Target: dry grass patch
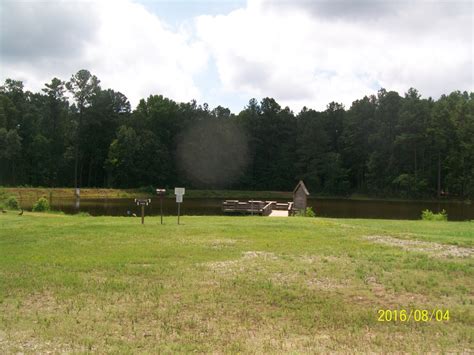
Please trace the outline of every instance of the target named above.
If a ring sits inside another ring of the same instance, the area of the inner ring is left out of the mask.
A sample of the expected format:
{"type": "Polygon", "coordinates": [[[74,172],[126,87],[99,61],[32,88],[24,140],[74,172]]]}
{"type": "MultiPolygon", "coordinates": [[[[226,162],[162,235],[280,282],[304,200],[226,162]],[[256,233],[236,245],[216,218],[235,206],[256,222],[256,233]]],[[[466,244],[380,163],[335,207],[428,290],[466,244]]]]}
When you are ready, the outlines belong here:
{"type": "Polygon", "coordinates": [[[333,256],[323,257],[308,255],[297,256],[279,255],[271,252],[261,251],[247,251],[242,253],[241,257],[237,259],[205,263],[204,266],[212,270],[214,274],[226,277],[236,277],[241,276],[264,279],[277,285],[292,286],[302,286],[308,289],[315,290],[325,290],[330,291],[345,288],[350,284],[349,280],[332,277],[327,276],[327,263],[336,263],[345,260],[344,264],[348,264],[345,258],[333,256]]]}
{"type": "Polygon", "coordinates": [[[213,239],[215,240],[211,240],[209,244],[212,249],[222,249],[226,248],[233,247],[235,246],[237,241],[233,239],[213,239]]]}
{"type": "Polygon", "coordinates": [[[474,249],[472,248],[443,244],[432,242],[427,242],[415,240],[410,240],[397,238],[389,236],[371,235],[364,238],[376,243],[399,247],[407,251],[426,252],[434,256],[445,257],[457,257],[464,258],[474,255],[474,249]]]}

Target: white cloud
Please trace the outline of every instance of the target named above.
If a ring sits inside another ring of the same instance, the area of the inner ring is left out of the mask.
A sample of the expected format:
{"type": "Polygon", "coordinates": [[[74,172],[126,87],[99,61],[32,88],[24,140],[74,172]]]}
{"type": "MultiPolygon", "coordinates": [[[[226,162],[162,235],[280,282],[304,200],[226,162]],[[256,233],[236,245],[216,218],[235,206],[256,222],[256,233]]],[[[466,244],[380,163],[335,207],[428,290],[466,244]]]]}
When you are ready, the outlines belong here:
{"type": "Polygon", "coordinates": [[[170,19],[149,10],[132,0],[102,1],[61,0],[53,1],[24,1],[2,0],[0,4],[0,81],[8,77],[23,80],[28,89],[38,91],[55,76],[68,80],[79,69],[88,69],[100,79],[104,88],[112,88],[125,94],[134,104],[151,94],[161,94],[179,101],[197,100],[215,102],[219,97],[230,101],[217,103],[238,110],[236,98],[273,96],[282,106],[287,105],[297,112],[303,105],[322,110],[331,101],[337,101],[349,106],[353,100],[375,92],[381,87],[402,93],[410,87],[418,88],[423,95],[436,97],[454,90],[473,90],[473,18],[471,1],[400,1],[299,0],[293,1],[249,0],[246,6],[223,15],[198,17],[194,21],[184,21],[181,27],[169,27],[170,19]],[[219,78],[218,86],[212,69],[215,64],[219,78]]]}
{"type": "Polygon", "coordinates": [[[198,41],[191,41],[191,35],[184,30],[173,31],[157,16],[147,11],[143,6],[127,0],[90,2],[80,1],[56,1],[53,6],[44,6],[44,2],[6,2],[2,6],[2,19],[9,17],[13,20],[2,25],[2,40],[1,45],[2,67],[0,75],[2,80],[8,77],[23,80],[29,90],[38,90],[55,75],[66,80],[79,69],[88,69],[100,79],[103,87],[110,87],[125,94],[134,104],[151,94],[161,94],[179,101],[186,101],[201,98],[201,92],[194,82],[193,76],[207,66],[207,54],[198,41]],[[60,19],[58,26],[53,25],[60,19]],[[23,29],[19,38],[19,29],[23,29]],[[23,42],[16,43],[15,38],[23,42]]]}
{"type": "MultiPolygon", "coordinates": [[[[472,52],[472,12],[461,11],[472,9],[472,4],[465,2],[442,3],[421,1],[414,4],[406,2],[393,3],[379,9],[380,15],[367,18],[367,13],[353,10],[356,5],[351,2],[277,2],[249,0],[247,7],[233,12],[225,16],[200,16],[196,22],[198,37],[205,42],[215,59],[224,88],[229,91],[246,92],[251,96],[272,96],[283,105],[288,105],[297,111],[304,105],[322,110],[333,99],[349,106],[352,101],[383,87],[404,93],[409,87],[416,87],[425,95],[437,96],[455,90],[473,90],[472,52]]],[[[370,2],[365,2],[364,7],[370,6],[370,2]]]]}
{"type": "Polygon", "coordinates": [[[181,101],[186,101],[200,98],[200,91],[194,84],[193,75],[203,69],[207,62],[207,55],[202,46],[197,42],[190,42],[190,35],[183,31],[177,33],[168,28],[159,18],[149,12],[140,5],[124,1],[105,3],[101,6],[101,25],[97,33],[97,37],[87,48],[87,57],[91,67],[102,75],[103,80],[109,82],[112,87],[129,94],[135,101],[152,93],[162,93],[169,97],[181,101]]]}

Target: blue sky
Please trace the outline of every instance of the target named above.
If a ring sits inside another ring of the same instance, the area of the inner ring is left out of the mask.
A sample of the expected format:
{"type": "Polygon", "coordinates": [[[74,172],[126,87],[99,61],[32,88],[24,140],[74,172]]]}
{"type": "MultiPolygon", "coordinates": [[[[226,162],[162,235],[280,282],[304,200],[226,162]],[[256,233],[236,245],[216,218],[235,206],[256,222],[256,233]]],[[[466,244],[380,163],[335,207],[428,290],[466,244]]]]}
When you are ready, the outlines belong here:
{"type": "Polygon", "coordinates": [[[129,98],[134,107],[140,99],[153,94],[160,94],[178,101],[197,100],[199,104],[207,102],[212,108],[220,104],[238,113],[253,98],[274,97],[281,106],[288,106],[297,113],[303,106],[323,110],[330,101],[342,102],[347,108],[355,100],[374,93],[382,87],[404,93],[411,87],[417,88],[423,96],[437,97],[455,90],[473,91],[473,3],[467,0],[361,1],[339,0],[310,0],[276,1],[272,0],[216,1],[183,0],[179,1],[90,0],[34,0],[24,1],[1,0],[0,7],[0,80],[11,78],[23,81],[28,90],[38,91],[55,76],[65,80],[80,69],[88,69],[100,79],[103,87],[120,91],[129,98]]]}
{"type": "Polygon", "coordinates": [[[203,15],[225,15],[234,10],[245,7],[247,1],[220,1],[180,0],[172,1],[146,0],[136,1],[142,4],[150,11],[162,18],[166,19],[169,24],[177,28],[184,22],[192,22],[195,17],[203,15]]]}

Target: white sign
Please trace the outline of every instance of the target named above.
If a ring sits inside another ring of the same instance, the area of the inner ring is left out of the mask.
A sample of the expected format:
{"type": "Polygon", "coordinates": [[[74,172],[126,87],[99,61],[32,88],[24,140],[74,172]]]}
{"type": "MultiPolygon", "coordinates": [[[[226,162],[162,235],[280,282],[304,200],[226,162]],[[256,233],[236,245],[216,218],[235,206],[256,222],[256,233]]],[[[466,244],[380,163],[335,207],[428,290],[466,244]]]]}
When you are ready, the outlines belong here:
{"type": "Polygon", "coordinates": [[[182,203],[183,201],[183,195],[176,195],[176,202],[178,203],[182,203]]]}
{"type": "Polygon", "coordinates": [[[179,187],[175,187],[175,195],[181,195],[181,196],[185,194],[185,188],[179,187]]]}

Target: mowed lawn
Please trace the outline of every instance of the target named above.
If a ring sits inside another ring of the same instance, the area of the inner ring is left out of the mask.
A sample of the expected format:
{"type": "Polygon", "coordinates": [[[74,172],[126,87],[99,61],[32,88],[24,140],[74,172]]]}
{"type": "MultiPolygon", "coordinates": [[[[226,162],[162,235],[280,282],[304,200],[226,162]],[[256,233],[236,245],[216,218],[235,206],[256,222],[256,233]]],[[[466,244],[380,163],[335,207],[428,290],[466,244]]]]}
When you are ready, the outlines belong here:
{"type": "Polygon", "coordinates": [[[163,226],[158,217],[147,218],[143,227],[139,218],[71,216],[25,212],[23,216],[9,212],[0,216],[0,348],[2,353],[23,352],[97,352],[101,353],[160,352],[244,352],[255,353],[337,351],[413,351],[473,352],[474,300],[474,223],[306,218],[230,217],[182,217],[182,225],[177,226],[175,218],[167,217],[163,226]],[[449,310],[449,320],[378,322],[380,309],[387,310],[449,310]]]}

